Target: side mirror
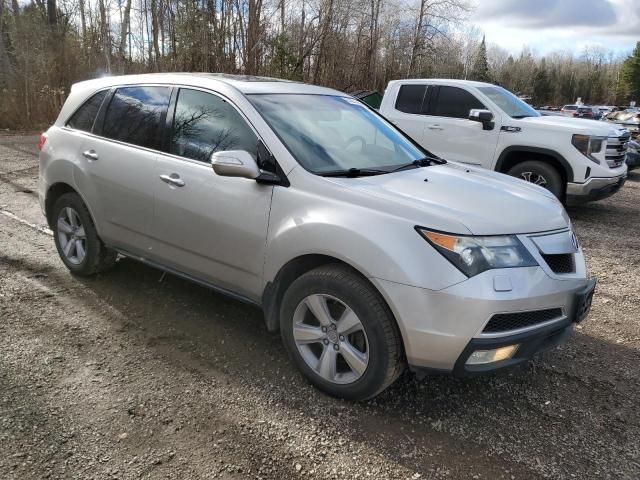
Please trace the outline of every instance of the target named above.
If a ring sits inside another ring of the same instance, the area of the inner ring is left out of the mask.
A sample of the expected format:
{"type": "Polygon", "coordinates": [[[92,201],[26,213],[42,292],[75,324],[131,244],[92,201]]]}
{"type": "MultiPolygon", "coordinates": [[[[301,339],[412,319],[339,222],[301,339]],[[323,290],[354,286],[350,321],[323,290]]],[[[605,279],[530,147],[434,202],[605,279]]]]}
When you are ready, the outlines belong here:
{"type": "Polygon", "coordinates": [[[256,162],[249,152],[242,150],[231,150],[212,153],[211,161],[213,170],[217,175],[231,177],[237,177],[251,179],[255,179],[259,177],[261,173],[256,162]]]}
{"type": "Polygon", "coordinates": [[[471,109],[469,113],[468,120],[475,121],[481,123],[483,126],[483,130],[491,130],[494,128],[493,115],[491,111],[482,109],[471,109]]]}

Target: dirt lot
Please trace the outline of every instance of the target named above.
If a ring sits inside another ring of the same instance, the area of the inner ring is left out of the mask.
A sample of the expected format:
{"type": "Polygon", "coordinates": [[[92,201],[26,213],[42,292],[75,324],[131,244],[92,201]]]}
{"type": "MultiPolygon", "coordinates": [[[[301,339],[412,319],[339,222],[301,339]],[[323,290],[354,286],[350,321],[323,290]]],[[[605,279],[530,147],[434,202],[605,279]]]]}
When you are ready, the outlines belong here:
{"type": "Polygon", "coordinates": [[[420,382],[408,374],[375,401],[356,405],[329,398],[308,386],[288,362],[279,339],[266,333],[259,311],[195,285],[128,260],[120,260],[113,271],[91,280],[73,278],[58,259],[51,236],[35,227],[47,228],[37,205],[37,137],[0,134],[0,479],[60,478],[239,478],[482,479],[639,479],[640,473],[640,173],[631,174],[625,188],[611,199],[569,211],[587,254],[590,271],[600,281],[591,316],[568,344],[542,355],[534,363],[505,375],[466,380],[436,376],[420,382]]]}

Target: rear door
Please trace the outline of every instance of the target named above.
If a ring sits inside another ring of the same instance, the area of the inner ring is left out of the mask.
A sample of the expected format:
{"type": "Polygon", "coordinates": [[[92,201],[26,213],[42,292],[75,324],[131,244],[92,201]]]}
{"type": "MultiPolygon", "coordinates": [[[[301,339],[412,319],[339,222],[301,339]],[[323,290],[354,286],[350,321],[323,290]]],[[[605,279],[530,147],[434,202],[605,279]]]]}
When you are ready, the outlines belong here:
{"type": "MultiPolygon", "coordinates": [[[[483,130],[482,124],[468,119],[470,109],[488,109],[473,93],[461,87],[441,85],[430,89],[424,135],[424,147],[445,159],[481,166],[485,168],[491,168],[499,136],[500,128],[499,123],[491,130],[483,130]]],[[[493,112],[498,123],[498,112],[493,112]]]]}
{"type": "Polygon", "coordinates": [[[391,110],[386,112],[385,115],[390,121],[407,134],[415,141],[429,149],[429,146],[423,143],[424,139],[425,119],[423,115],[425,107],[425,101],[428,89],[426,84],[411,83],[400,85],[397,93],[395,104],[391,106],[391,110]]]}
{"type": "Polygon", "coordinates": [[[145,257],[152,245],[153,197],[155,184],[153,176],[172,88],[165,86],[135,86],[120,87],[111,92],[110,98],[106,99],[94,127],[94,135],[86,138],[81,150],[87,174],[84,180],[87,184],[81,190],[91,197],[90,202],[103,239],[111,245],[145,257]]]}
{"type": "Polygon", "coordinates": [[[227,99],[208,91],[181,87],[170,113],[171,133],[165,146],[166,153],[160,155],[153,171],[153,188],[156,200],[154,220],[155,254],[168,266],[249,298],[257,300],[261,291],[266,237],[273,186],[261,185],[250,179],[217,176],[213,171],[210,159],[214,152],[229,150],[246,150],[256,159],[259,138],[248,122],[227,99]]]}

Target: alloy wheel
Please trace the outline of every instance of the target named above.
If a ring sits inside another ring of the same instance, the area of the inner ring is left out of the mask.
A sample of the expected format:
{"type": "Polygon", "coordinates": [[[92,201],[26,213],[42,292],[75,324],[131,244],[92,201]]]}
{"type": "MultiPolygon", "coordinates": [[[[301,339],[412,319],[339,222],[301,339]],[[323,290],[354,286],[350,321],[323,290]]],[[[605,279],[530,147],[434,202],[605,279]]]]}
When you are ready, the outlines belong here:
{"type": "Polygon", "coordinates": [[[63,254],[67,261],[74,265],[78,265],[82,263],[86,256],[86,234],[79,215],[72,207],[64,207],[59,213],[57,221],[57,233],[60,246],[63,254]]]}
{"type": "Polygon", "coordinates": [[[323,379],[336,384],[348,384],[357,381],[366,371],[369,361],[369,348],[367,336],[362,323],[354,311],[342,301],[330,295],[314,294],[308,296],[301,301],[294,312],[293,337],[298,350],[307,365],[323,379]]]}
{"type": "Polygon", "coordinates": [[[531,171],[521,172],[521,176],[525,181],[541,186],[546,187],[547,183],[546,178],[542,175],[531,171]]]}

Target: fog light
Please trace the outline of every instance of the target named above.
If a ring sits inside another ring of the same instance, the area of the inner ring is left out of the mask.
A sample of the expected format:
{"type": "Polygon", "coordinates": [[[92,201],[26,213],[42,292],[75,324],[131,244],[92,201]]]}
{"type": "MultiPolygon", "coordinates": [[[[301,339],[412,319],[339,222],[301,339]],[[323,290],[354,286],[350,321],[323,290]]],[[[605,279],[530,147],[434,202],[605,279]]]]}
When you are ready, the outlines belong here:
{"type": "Polygon", "coordinates": [[[465,364],[469,365],[486,364],[508,359],[512,358],[519,346],[518,344],[497,348],[499,349],[487,350],[477,350],[471,354],[465,364]]]}

